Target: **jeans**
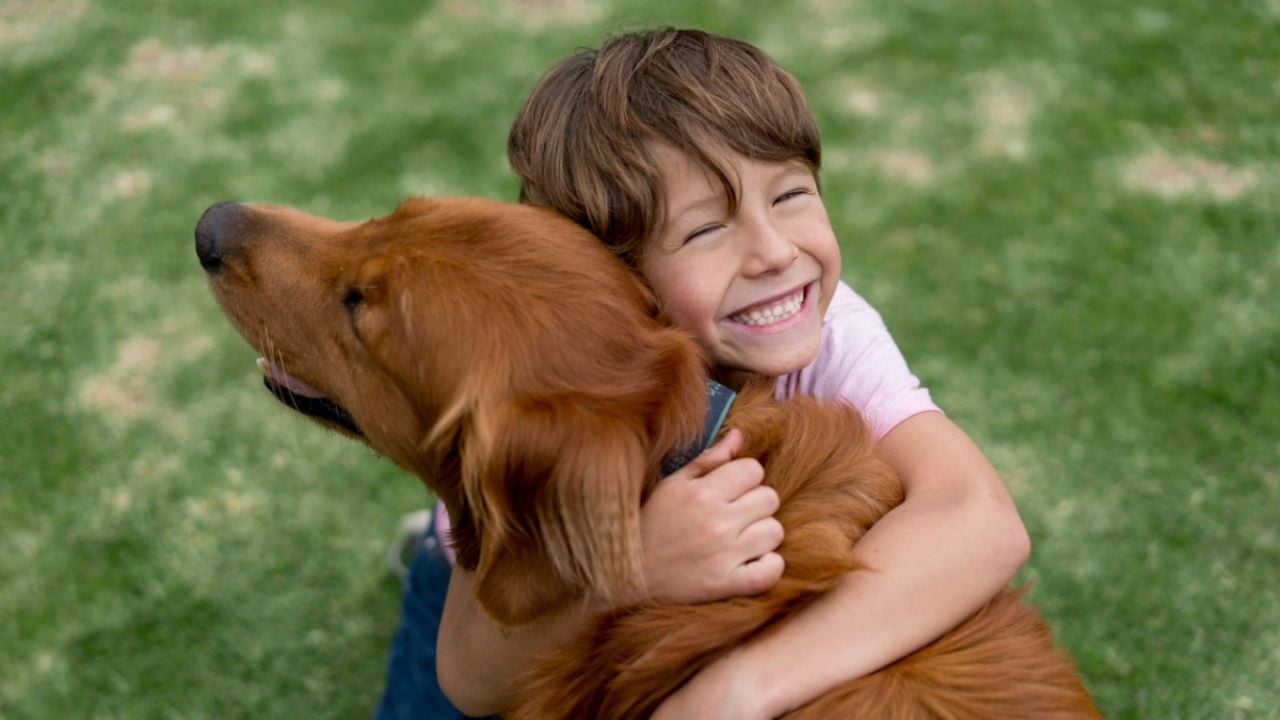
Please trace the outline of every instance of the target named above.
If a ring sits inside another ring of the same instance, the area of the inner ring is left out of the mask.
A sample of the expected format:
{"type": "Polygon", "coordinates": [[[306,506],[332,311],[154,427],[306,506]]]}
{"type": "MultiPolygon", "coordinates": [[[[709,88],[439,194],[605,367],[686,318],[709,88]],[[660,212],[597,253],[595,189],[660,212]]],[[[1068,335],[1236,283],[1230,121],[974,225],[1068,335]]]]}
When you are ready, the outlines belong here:
{"type": "Polygon", "coordinates": [[[432,528],[428,528],[411,564],[402,604],[401,623],[394,639],[388,664],[386,687],[374,720],[461,720],[468,717],[454,707],[440,688],[436,672],[436,647],[451,570],[432,528]]]}

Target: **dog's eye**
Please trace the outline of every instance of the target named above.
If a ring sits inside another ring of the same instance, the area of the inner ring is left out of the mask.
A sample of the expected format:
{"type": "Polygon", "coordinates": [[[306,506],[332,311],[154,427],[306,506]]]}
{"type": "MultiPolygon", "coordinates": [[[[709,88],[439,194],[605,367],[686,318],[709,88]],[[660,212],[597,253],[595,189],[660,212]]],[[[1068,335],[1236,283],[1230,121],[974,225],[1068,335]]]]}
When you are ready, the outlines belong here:
{"type": "Polygon", "coordinates": [[[342,301],[348,311],[354,311],[364,302],[364,296],[360,289],[354,288],[348,288],[344,294],[342,301]]]}

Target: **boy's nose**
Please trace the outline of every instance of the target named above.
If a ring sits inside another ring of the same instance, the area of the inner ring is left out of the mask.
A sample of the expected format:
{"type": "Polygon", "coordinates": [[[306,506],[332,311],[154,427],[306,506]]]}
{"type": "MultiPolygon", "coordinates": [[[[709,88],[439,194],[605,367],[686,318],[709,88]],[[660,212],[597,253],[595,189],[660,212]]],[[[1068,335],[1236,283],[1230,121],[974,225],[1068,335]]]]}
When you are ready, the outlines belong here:
{"type": "Polygon", "coordinates": [[[779,229],[766,225],[761,225],[750,233],[750,241],[749,255],[743,271],[750,275],[765,274],[784,270],[792,264],[800,254],[799,248],[779,229]]]}

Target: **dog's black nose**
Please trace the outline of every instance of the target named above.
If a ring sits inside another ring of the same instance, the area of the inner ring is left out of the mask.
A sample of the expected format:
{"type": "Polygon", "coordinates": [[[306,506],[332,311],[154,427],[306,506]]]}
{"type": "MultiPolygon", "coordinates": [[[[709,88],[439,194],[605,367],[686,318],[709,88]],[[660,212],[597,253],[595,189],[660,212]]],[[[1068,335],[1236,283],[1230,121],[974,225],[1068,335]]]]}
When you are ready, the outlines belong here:
{"type": "Polygon", "coordinates": [[[202,215],[195,228],[195,239],[196,253],[201,265],[207,273],[213,274],[221,270],[230,245],[234,243],[237,227],[241,224],[239,220],[243,211],[242,205],[231,202],[222,202],[210,206],[202,215]]]}

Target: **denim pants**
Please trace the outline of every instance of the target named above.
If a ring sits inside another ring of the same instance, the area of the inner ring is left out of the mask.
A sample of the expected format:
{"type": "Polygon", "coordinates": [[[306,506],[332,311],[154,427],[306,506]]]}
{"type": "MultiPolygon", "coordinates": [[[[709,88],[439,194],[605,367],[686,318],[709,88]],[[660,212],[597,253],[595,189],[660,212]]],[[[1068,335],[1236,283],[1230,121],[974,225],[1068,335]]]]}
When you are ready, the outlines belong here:
{"type": "Polygon", "coordinates": [[[412,561],[402,603],[401,623],[394,639],[388,664],[386,687],[374,720],[461,720],[468,717],[453,707],[440,688],[436,672],[436,647],[451,570],[433,530],[429,528],[412,561]]]}

